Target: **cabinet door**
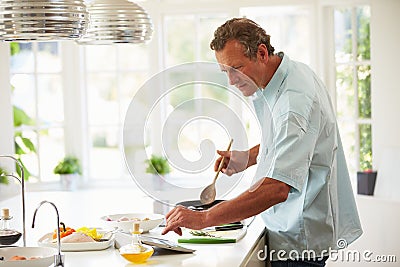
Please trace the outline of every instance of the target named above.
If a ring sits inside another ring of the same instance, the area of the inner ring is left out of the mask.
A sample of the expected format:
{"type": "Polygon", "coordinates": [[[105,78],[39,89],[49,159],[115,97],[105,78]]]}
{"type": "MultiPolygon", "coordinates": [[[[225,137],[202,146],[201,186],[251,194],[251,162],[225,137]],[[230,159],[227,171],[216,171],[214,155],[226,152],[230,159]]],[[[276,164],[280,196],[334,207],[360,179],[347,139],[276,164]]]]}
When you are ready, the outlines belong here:
{"type": "Polygon", "coordinates": [[[262,260],[266,257],[265,253],[267,253],[266,248],[266,232],[264,231],[253,250],[250,253],[250,255],[248,259],[244,263],[242,266],[249,267],[269,267],[270,263],[268,258],[264,260],[262,260]]]}

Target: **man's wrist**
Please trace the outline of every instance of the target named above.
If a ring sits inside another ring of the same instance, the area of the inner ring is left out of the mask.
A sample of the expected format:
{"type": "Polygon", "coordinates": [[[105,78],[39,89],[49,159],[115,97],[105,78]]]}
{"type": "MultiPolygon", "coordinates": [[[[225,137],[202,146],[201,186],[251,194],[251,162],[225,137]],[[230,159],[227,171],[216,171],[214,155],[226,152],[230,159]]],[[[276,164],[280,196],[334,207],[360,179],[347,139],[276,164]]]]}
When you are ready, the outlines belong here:
{"type": "Polygon", "coordinates": [[[202,224],[203,228],[204,228],[208,227],[213,226],[212,215],[211,215],[209,210],[203,210],[205,211],[201,211],[199,212],[203,213],[202,220],[202,224]]]}
{"type": "Polygon", "coordinates": [[[257,158],[259,151],[259,146],[261,145],[257,145],[253,147],[254,148],[249,149],[249,158],[247,167],[249,167],[253,165],[257,164],[257,158]]]}

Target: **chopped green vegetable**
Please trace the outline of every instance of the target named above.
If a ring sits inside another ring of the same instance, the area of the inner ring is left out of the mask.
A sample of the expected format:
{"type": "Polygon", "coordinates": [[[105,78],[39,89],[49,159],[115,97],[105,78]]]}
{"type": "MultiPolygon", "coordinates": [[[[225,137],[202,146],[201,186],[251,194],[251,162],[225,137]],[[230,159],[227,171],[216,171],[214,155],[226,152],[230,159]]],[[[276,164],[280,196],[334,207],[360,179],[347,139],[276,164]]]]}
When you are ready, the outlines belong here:
{"type": "Polygon", "coordinates": [[[191,234],[194,236],[204,236],[213,237],[217,237],[217,236],[210,234],[210,233],[199,230],[198,231],[196,230],[191,230],[190,233],[191,234]]]}

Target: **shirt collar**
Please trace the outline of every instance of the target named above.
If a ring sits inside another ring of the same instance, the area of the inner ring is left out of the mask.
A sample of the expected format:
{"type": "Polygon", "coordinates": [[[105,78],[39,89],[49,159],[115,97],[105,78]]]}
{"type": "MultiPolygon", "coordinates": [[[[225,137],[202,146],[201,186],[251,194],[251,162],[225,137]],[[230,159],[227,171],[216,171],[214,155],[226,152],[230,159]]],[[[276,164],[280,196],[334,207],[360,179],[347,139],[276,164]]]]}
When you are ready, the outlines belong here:
{"type": "Polygon", "coordinates": [[[252,95],[253,101],[259,101],[259,99],[263,99],[267,101],[268,105],[271,107],[273,107],[278,97],[281,92],[281,87],[288,74],[290,58],[286,55],[283,55],[282,61],[281,62],[273,76],[265,88],[262,89],[260,88],[252,95]]]}

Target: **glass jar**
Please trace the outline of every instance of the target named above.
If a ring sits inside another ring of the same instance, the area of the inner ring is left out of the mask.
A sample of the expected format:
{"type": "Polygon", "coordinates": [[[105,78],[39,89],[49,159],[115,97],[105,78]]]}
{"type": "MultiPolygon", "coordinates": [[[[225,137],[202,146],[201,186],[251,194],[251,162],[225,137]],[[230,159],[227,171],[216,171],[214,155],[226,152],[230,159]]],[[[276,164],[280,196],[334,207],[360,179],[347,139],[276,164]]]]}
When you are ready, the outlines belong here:
{"type": "Polygon", "coordinates": [[[7,208],[3,208],[1,213],[0,222],[0,244],[3,245],[11,245],[16,243],[20,238],[22,234],[19,232],[11,228],[11,222],[13,217],[11,215],[10,217],[9,209],[7,208]]]}

